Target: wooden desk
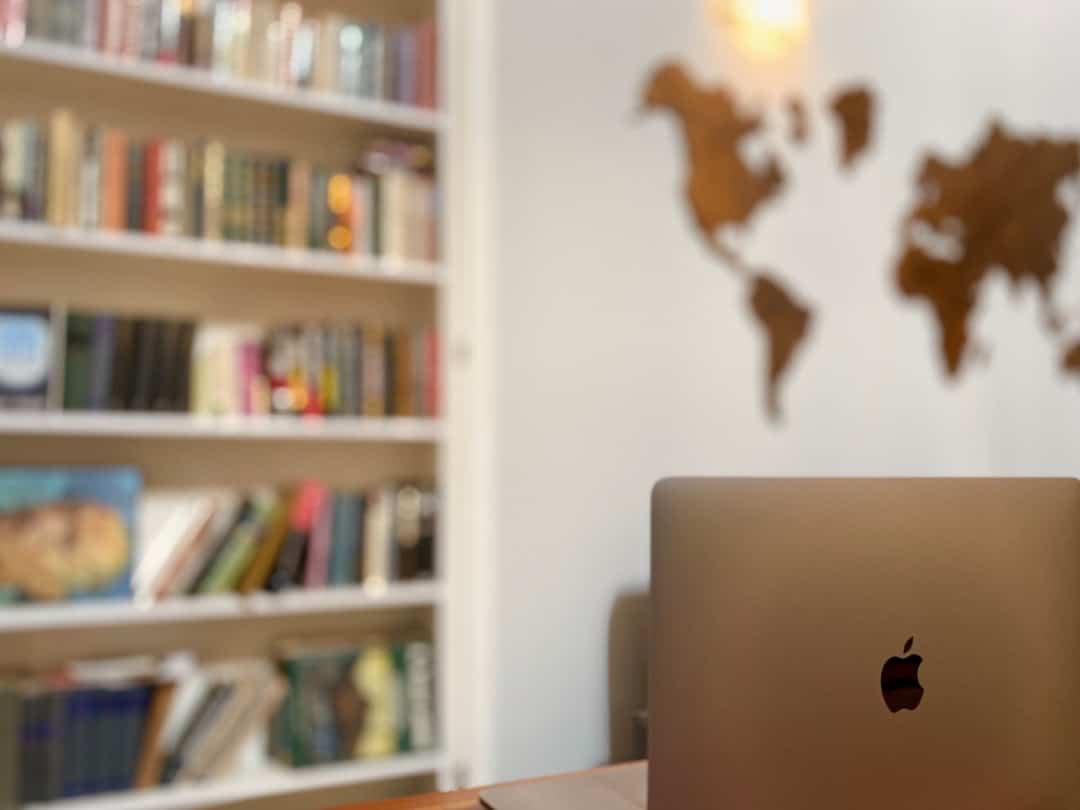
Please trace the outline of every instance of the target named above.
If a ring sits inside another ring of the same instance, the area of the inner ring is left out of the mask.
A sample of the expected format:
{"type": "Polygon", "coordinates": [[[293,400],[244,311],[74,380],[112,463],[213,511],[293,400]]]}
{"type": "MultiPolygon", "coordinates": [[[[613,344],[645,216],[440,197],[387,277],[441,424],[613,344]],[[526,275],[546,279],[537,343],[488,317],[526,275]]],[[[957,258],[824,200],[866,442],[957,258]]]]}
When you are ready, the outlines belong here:
{"type": "MultiPolygon", "coordinates": [[[[487,810],[479,803],[479,794],[487,788],[478,788],[446,793],[409,797],[384,801],[355,804],[340,808],[337,810],[487,810]]],[[[627,765],[612,766],[613,768],[626,769],[637,767],[639,763],[627,765]]],[[[555,779],[564,777],[548,777],[555,779]]]]}

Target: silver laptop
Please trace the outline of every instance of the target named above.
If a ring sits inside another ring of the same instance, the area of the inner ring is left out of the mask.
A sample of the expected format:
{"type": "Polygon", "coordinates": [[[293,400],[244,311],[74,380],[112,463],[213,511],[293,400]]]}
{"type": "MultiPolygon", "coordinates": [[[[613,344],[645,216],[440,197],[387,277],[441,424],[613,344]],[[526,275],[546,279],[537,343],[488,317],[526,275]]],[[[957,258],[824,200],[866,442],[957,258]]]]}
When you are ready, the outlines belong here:
{"type": "Polygon", "coordinates": [[[774,480],[672,479],[656,485],[652,506],[652,644],[649,703],[649,807],[653,810],[977,810],[1075,810],[1080,807],[1080,486],[1075,480],[774,480]]]}

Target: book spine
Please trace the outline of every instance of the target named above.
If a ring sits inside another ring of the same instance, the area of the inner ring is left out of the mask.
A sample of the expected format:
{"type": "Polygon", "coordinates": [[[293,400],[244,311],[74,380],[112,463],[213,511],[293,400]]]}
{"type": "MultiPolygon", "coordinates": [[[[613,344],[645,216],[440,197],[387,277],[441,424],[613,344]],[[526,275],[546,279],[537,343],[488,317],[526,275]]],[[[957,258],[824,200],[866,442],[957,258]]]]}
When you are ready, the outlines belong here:
{"type": "Polygon", "coordinates": [[[63,758],[65,731],[64,724],[66,694],[60,691],[51,691],[46,696],[45,719],[42,731],[43,738],[41,744],[44,750],[45,768],[45,776],[44,799],[49,802],[63,797],[63,758]]]}
{"type": "Polygon", "coordinates": [[[85,690],[72,690],[68,695],[66,704],[63,785],[63,797],[75,797],[87,792],[86,760],[93,747],[88,732],[89,693],[85,690]]]}
{"type": "Polygon", "coordinates": [[[227,159],[224,145],[218,141],[211,141],[205,146],[204,161],[204,174],[203,191],[205,199],[202,207],[204,220],[202,234],[206,239],[219,240],[232,237],[226,233],[225,211],[226,199],[226,169],[227,159]]]}
{"type": "Polygon", "coordinates": [[[385,402],[385,373],[384,338],[382,329],[371,324],[363,328],[362,366],[363,406],[363,415],[374,417],[386,415],[385,402]]]}
{"type": "Polygon", "coordinates": [[[125,228],[130,231],[138,231],[142,229],[145,194],[145,147],[141,144],[128,141],[127,149],[127,184],[125,228]]]}
{"type": "Polygon", "coordinates": [[[154,58],[158,61],[164,63],[175,63],[179,61],[179,43],[182,13],[182,5],[181,0],[161,0],[158,51],[154,58]]]}
{"type": "Polygon", "coordinates": [[[333,530],[333,498],[324,487],[317,487],[312,506],[313,519],[304,579],[304,587],[315,588],[325,586],[327,582],[330,564],[330,555],[333,530]]]}
{"type": "Polygon", "coordinates": [[[405,665],[406,695],[405,703],[408,715],[408,733],[411,750],[417,751],[432,750],[437,742],[435,704],[435,665],[432,643],[425,641],[414,641],[406,644],[404,649],[405,665]]]}
{"type": "Polygon", "coordinates": [[[74,149],[74,120],[72,114],[66,110],[60,109],[53,112],[49,119],[47,172],[48,182],[46,200],[46,219],[50,225],[63,227],[72,223],[68,217],[70,207],[68,197],[74,185],[71,181],[71,172],[75,164],[74,149]]]}
{"type": "Polygon", "coordinates": [[[157,331],[157,343],[153,353],[156,372],[150,387],[150,408],[155,411],[170,411],[173,407],[175,382],[178,374],[177,365],[178,360],[177,349],[181,324],[174,321],[161,322],[157,331]]]}
{"type": "Polygon", "coordinates": [[[63,406],[64,410],[84,410],[89,406],[90,392],[91,358],[94,324],[94,317],[82,315],[70,315],[67,320],[66,341],[66,349],[64,361],[64,391],[63,406]]]}
{"type": "Polygon", "coordinates": [[[137,58],[140,52],[140,42],[142,35],[143,12],[142,7],[145,0],[126,0],[126,5],[123,14],[123,25],[121,39],[121,53],[125,58],[133,60],[137,58]]]}
{"type": "Polygon", "coordinates": [[[146,144],[142,168],[144,196],[142,208],[142,230],[149,233],[158,233],[161,229],[161,200],[162,154],[163,145],[161,140],[153,140],[146,144]]]}
{"type": "Polygon", "coordinates": [[[79,208],[78,225],[87,228],[99,228],[102,224],[101,219],[102,157],[103,144],[100,130],[93,129],[86,132],[83,141],[83,150],[81,164],[79,168],[79,208]]]}
{"type": "Polygon", "coordinates": [[[116,318],[109,316],[99,316],[94,319],[90,359],[90,375],[88,405],[91,410],[103,410],[108,407],[112,374],[112,364],[115,351],[116,333],[116,318]]]}

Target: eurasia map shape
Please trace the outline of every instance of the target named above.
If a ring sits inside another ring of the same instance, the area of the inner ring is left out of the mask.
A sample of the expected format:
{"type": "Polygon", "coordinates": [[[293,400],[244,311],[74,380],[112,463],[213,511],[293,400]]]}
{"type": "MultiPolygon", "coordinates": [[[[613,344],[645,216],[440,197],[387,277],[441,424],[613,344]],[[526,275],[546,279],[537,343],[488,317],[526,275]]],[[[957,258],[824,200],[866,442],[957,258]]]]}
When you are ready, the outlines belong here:
{"type": "MultiPolygon", "coordinates": [[[[1080,141],[1019,137],[996,121],[968,159],[953,164],[933,153],[927,153],[914,181],[921,197],[902,221],[903,252],[895,268],[895,283],[903,297],[926,300],[937,320],[943,365],[948,376],[958,376],[964,358],[977,350],[970,345],[968,324],[982,282],[994,272],[1005,272],[1016,286],[1025,281],[1035,282],[1044,301],[1045,325],[1056,336],[1064,324],[1053,303],[1054,282],[1060,271],[1060,243],[1071,214],[1056,197],[1062,181],[1080,176],[1080,141]]],[[[643,108],[673,112],[681,125],[687,158],[686,200],[701,235],[718,258],[747,281],[749,309],[766,337],[765,408],[774,422],[781,417],[780,388],[817,316],[770,271],[752,268],[718,233],[725,227],[742,228],[783,190],[787,177],[778,156],[770,151],[762,168],[748,166],[739,152],[742,141],[762,132],[763,117],[740,109],[734,93],[723,87],[702,88],[680,64],[667,61],[651,74],[644,89],[643,108]]],[[[876,102],[869,88],[854,85],[834,93],[827,106],[839,131],[839,166],[851,170],[872,143],[876,102]]],[[[808,140],[804,102],[796,98],[787,101],[791,142],[799,147],[808,140]]],[[[1063,348],[1062,365],[1066,371],[1080,372],[1079,341],[1063,348]]]]}

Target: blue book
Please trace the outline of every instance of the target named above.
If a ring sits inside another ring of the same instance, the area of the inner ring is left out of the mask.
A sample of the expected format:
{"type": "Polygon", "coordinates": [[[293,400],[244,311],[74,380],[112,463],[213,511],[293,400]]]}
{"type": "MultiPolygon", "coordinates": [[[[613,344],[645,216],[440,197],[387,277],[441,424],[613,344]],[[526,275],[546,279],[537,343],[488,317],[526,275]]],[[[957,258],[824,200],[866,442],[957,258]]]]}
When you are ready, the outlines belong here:
{"type": "Polygon", "coordinates": [[[0,539],[11,543],[25,559],[24,564],[8,566],[0,580],[0,589],[23,601],[46,601],[130,597],[136,507],[141,487],[141,474],[131,467],[71,468],[0,468],[0,539]]]}
{"type": "Polygon", "coordinates": [[[84,689],[68,691],[65,709],[65,739],[63,759],[63,797],[78,797],[88,792],[88,779],[87,758],[91,748],[89,718],[91,702],[91,691],[84,689]]]}
{"type": "Polygon", "coordinates": [[[104,410],[108,409],[112,377],[112,360],[115,351],[116,331],[116,319],[110,315],[95,316],[92,326],[89,363],[89,380],[88,403],[89,410],[104,410]]]}
{"type": "Polygon", "coordinates": [[[151,686],[139,685],[126,690],[124,694],[121,729],[122,733],[122,743],[117,755],[119,771],[116,790],[130,790],[134,785],[141,740],[152,692],[151,686]]]}

